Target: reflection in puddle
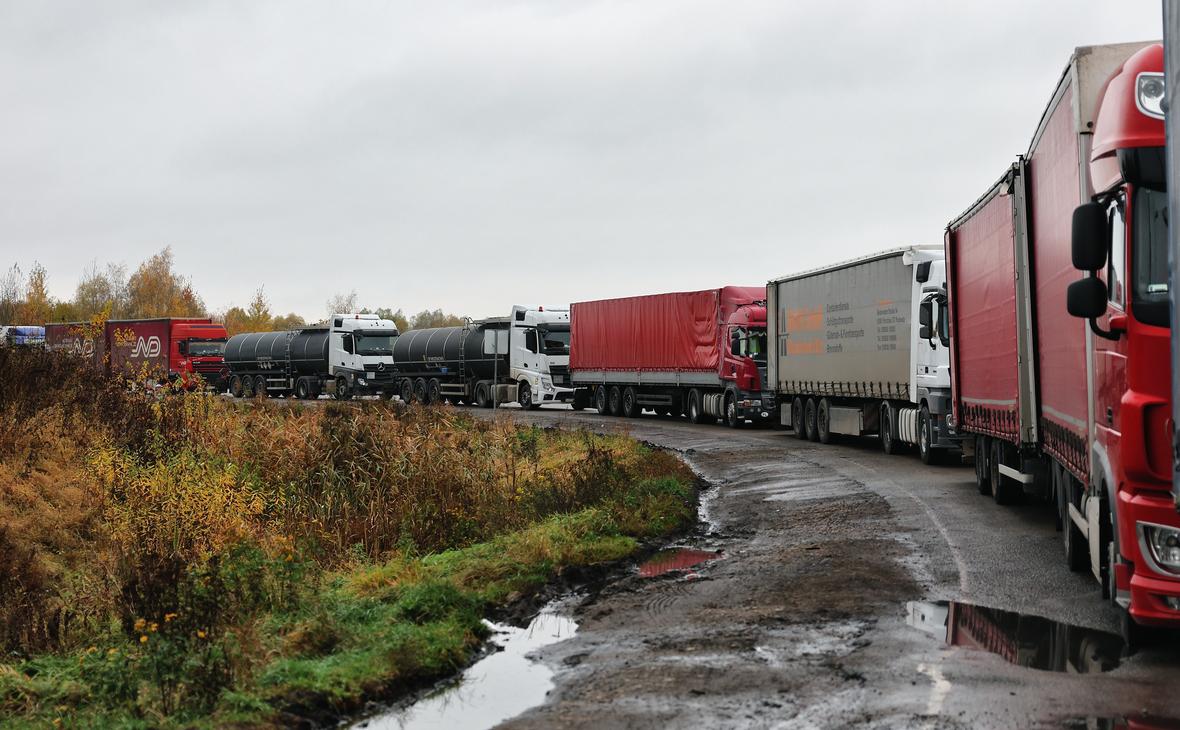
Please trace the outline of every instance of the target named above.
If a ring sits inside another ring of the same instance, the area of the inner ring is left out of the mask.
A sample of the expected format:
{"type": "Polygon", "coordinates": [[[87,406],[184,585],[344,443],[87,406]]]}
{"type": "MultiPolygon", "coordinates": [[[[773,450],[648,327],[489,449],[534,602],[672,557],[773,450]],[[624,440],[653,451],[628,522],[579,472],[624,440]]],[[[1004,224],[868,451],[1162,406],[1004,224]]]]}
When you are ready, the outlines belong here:
{"type": "Polygon", "coordinates": [[[935,635],[950,645],[984,650],[999,655],[1012,664],[1038,669],[1079,674],[1109,671],[1118,666],[1124,653],[1124,641],[1119,635],[1058,622],[1045,618],[957,602],[909,602],[907,621],[909,625],[935,635]]]}
{"type": "Polygon", "coordinates": [[[1089,718],[1067,721],[1063,726],[1069,730],[1180,730],[1180,719],[1156,717],[1148,715],[1127,715],[1118,717],[1102,718],[1089,718]]]}
{"type": "Polygon", "coordinates": [[[672,572],[683,571],[705,562],[721,558],[721,551],[707,551],[688,548],[680,548],[660,551],[639,566],[638,571],[640,576],[647,578],[655,577],[672,572]]]}
{"type": "Polygon", "coordinates": [[[457,681],[405,708],[367,719],[353,726],[383,730],[401,730],[435,728],[453,730],[490,728],[542,703],[553,686],[551,670],[543,664],[530,660],[527,655],[540,648],[569,638],[576,634],[577,624],[573,619],[557,614],[552,607],[547,607],[524,629],[485,621],[494,633],[490,641],[502,649],[470,666],[457,681]]]}

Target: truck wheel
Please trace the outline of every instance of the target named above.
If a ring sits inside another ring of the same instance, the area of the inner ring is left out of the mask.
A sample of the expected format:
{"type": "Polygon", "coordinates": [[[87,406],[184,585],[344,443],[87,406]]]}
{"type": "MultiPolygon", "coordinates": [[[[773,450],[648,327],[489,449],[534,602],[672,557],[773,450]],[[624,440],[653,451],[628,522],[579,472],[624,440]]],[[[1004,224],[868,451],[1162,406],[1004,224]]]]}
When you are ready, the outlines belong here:
{"type": "Polygon", "coordinates": [[[705,423],[705,418],[702,405],[702,397],[700,391],[696,389],[689,390],[688,398],[687,413],[689,421],[694,424],[701,424],[705,423]]]}
{"type": "Polygon", "coordinates": [[[518,385],[518,402],[522,409],[529,410],[533,409],[533,401],[530,384],[526,381],[521,381],[518,385]]]}
{"type": "Polygon", "coordinates": [[[429,404],[437,404],[442,401],[441,390],[441,384],[439,380],[435,378],[433,378],[427,382],[426,401],[429,404]]]}
{"type": "Polygon", "coordinates": [[[901,446],[896,437],[894,415],[894,411],[891,405],[887,402],[883,402],[880,408],[879,421],[879,432],[883,452],[888,455],[892,455],[899,452],[901,446]]]}
{"type": "Polygon", "coordinates": [[[1004,443],[999,439],[992,439],[989,457],[989,480],[991,485],[993,499],[997,504],[1006,505],[1013,503],[1015,499],[1014,489],[1010,481],[1001,474],[999,468],[1003,461],[1003,455],[1004,443]]]}
{"type": "Polygon", "coordinates": [[[1069,513],[1069,506],[1072,501],[1072,487],[1073,477],[1064,468],[1058,466],[1061,492],[1059,502],[1063,520],[1062,533],[1063,545],[1067,566],[1071,572],[1081,572],[1089,568],[1089,558],[1088,547],[1080,530],[1073,521],[1069,513]]]}
{"type": "Polygon", "coordinates": [[[335,395],[335,399],[343,401],[351,399],[352,393],[347,380],[344,376],[338,376],[335,382],[336,386],[335,395]]]}
{"type": "Polygon", "coordinates": [[[830,426],[831,406],[829,399],[824,398],[819,401],[817,409],[816,422],[817,440],[821,443],[826,444],[830,444],[832,440],[832,435],[830,426]]]}
{"type": "Polygon", "coordinates": [[[804,426],[807,439],[814,442],[819,440],[817,428],[817,405],[814,398],[808,398],[805,403],[804,418],[804,426]]]}
{"type": "Polygon", "coordinates": [[[260,375],[256,377],[254,387],[254,396],[261,398],[266,398],[268,395],[267,384],[265,376],[260,375]]]}
{"type": "Polygon", "coordinates": [[[606,387],[603,384],[596,387],[594,394],[594,406],[600,415],[608,415],[608,396],[606,387]]]}
{"type": "Polygon", "coordinates": [[[804,405],[802,397],[796,396],[791,402],[791,419],[793,432],[795,437],[802,440],[806,438],[806,433],[804,421],[804,405]]]}
{"type": "Polygon", "coordinates": [[[475,405],[481,408],[489,408],[491,404],[490,394],[487,382],[482,381],[475,384],[473,397],[475,405]]]}
{"type": "Polygon", "coordinates": [[[976,484],[978,492],[983,495],[987,495],[991,493],[989,463],[989,457],[990,442],[986,436],[975,435],[975,446],[974,463],[976,484]]]}
{"type": "Polygon", "coordinates": [[[736,397],[731,391],[725,395],[724,417],[725,425],[733,429],[741,428],[744,424],[744,418],[740,418],[737,412],[736,397]]]}
{"type": "Polygon", "coordinates": [[[399,397],[404,403],[409,404],[414,401],[413,383],[410,379],[406,378],[400,381],[399,388],[399,397]]]}
{"type": "Polygon", "coordinates": [[[230,378],[229,385],[229,393],[235,398],[240,398],[243,394],[243,385],[242,378],[238,375],[234,375],[230,378]]]}
{"type": "Polygon", "coordinates": [[[933,448],[933,425],[927,405],[922,405],[919,414],[918,431],[919,455],[923,463],[929,465],[934,465],[940,462],[941,451],[933,448]]]}
{"type": "Polygon", "coordinates": [[[253,397],[254,391],[254,377],[246,375],[241,378],[241,397],[248,399],[253,397]]]}
{"type": "Polygon", "coordinates": [[[413,381],[413,395],[416,402],[425,404],[427,401],[427,384],[425,378],[418,378],[413,381]]]}
{"type": "Polygon", "coordinates": [[[307,377],[302,377],[297,380],[295,390],[295,398],[302,400],[306,400],[311,398],[311,385],[307,377]]]}
{"type": "Polygon", "coordinates": [[[588,394],[585,389],[577,389],[574,393],[571,405],[574,411],[583,411],[589,404],[589,399],[588,394]]]}
{"type": "Polygon", "coordinates": [[[611,386],[608,391],[608,410],[611,416],[622,416],[622,396],[621,389],[617,386],[611,386]]]}
{"type": "Polygon", "coordinates": [[[637,393],[633,387],[627,386],[622,393],[622,416],[632,418],[638,417],[641,413],[642,409],[637,402],[637,393]]]}

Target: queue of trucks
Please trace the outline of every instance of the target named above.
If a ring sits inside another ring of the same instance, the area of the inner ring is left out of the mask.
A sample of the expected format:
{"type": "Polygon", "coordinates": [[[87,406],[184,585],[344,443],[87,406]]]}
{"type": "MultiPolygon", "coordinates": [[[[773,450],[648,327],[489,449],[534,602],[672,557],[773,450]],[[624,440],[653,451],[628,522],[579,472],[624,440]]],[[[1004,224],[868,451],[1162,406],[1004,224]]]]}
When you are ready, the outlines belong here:
{"type": "Polygon", "coordinates": [[[208,320],[167,319],[109,322],[96,331],[83,323],[46,325],[46,346],[75,351],[114,372],[146,367],[161,377],[206,382],[235,396],[350,397],[367,394],[425,404],[464,403],[486,408],[513,401],[528,409],[556,402],[615,416],[683,416],[693,423],[778,424],[811,441],[828,444],[838,436],[874,436],[887,454],[914,447],[923,462],[973,461],[977,488],[1002,505],[1026,496],[1054,504],[1068,566],[1092,573],[1109,599],[1123,610],[1131,641],[1147,626],[1180,627],[1180,518],[1173,499],[1170,302],[1163,99],[1163,49],[1158,43],[1080,47],[1070,58],[1024,154],[1009,162],[996,182],[945,228],[942,245],[914,245],[771,280],[766,284],[578,302],[567,308],[514,306],[507,316],[403,333],[375,315],[343,313],[294,331],[234,335],[208,320]]]}

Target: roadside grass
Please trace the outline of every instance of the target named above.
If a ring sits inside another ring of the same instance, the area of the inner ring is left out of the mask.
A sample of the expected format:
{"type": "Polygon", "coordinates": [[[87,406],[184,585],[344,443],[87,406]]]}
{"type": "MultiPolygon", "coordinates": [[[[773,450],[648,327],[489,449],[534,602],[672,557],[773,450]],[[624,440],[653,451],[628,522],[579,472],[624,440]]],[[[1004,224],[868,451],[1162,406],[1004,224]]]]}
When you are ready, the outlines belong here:
{"type": "Polygon", "coordinates": [[[196,394],[135,389],[83,371],[60,355],[0,351],[0,556],[0,725],[16,727],[174,727],[281,726],[303,718],[327,723],[377,697],[390,698],[454,673],[472,659],[486,636],[484,616],[536,593],[571,567],[605,564],[633,554],[645,540],[680,530],[695,520],[693,475],[678,459],[624,437],[484,421],[452,408],[407,410],[381,402],[312,408],[236,403],[196,394]]]}

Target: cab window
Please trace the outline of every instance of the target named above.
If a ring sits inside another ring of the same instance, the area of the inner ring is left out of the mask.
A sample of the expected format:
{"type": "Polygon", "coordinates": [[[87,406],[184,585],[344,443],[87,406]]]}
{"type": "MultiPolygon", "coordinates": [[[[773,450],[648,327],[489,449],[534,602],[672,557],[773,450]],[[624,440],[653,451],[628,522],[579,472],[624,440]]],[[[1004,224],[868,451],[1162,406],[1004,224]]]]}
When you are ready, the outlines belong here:
{"type": "Polygon", "coordinates": [[[1120,198],[1111,202],[1108,212],[1110,239],[1110,251],[1107,268],[1108,298],[1111,303],[1121,308],[1125,308],[1126,246],[1126,233],[1124,201],[1120,198]]]}
{"type": "Polygon", "coordinates": [[[525,332],[525,346],[530,352],[537,353],[538,349],[537,331],[534,329],[527,329],[525,332]]]}

